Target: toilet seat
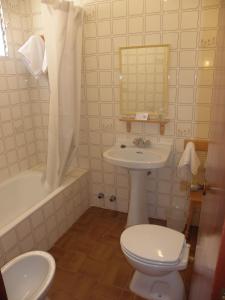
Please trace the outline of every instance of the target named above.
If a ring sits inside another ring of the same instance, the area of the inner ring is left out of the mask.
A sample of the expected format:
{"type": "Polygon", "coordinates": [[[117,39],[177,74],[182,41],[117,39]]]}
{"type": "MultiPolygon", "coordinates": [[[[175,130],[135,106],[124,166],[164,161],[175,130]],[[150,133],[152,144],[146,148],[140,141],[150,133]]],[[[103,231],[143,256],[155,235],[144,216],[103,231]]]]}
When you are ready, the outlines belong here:
{"type": "Polygon", "coordinates": [[[156,225],[144,224],[136,225],[128,228],[122,233],[120,241],[122,249],[127,255],[140,262],[155,266],[164,266],[171,267],[175,266],[179,264],[181,255],[184,248],[186,244],[184,235],[181,233],[166,227],[156,225]]]}
{"type": "Polygon", "coordinates": [[[137,261],[138,262],[145,263],[147,265],[155,266],[155,267],[159,266],[172,267],[177,265],[178,263],[179,265],[179,261],[175,263],[158,262],[147,259],[145,259],[135,255],[121,245],[122,250],[124,253],[125,254],[131,258],[137,261]]]}
{"type": "Polygon", "coordinates": [[[158,263],[141,259],[137,257],[136,257],[130,253],[125,249],[122,247],[121,247],[123,252],[125,255],[130,260],[139,264],[146,265],[144,266],[152,269],[163,270],[171,270],[169,271],[176,270],[182,270],[186,268],[188,262],[190,247],[190,245],[186,243],[183,249],[180,257],[178,263],[174,264],[158,263]]]}

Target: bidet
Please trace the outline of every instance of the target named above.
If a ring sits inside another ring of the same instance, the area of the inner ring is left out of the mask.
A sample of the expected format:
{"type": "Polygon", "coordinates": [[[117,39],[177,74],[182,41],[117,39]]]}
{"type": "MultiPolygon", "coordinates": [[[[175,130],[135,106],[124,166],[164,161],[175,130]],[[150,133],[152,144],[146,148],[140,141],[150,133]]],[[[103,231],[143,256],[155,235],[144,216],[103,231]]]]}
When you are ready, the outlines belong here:
{"type": "Polygon", "coordinates": [[[55,273],[55,261],[53,257],[48,253],[41,251],[32,251],[21,255],[15,258],[9,262],[1,269],[6,290],[7,294],[9,300],[19,300],[23,299],[32,300],[47,300],[46,296],[55,273]]]}

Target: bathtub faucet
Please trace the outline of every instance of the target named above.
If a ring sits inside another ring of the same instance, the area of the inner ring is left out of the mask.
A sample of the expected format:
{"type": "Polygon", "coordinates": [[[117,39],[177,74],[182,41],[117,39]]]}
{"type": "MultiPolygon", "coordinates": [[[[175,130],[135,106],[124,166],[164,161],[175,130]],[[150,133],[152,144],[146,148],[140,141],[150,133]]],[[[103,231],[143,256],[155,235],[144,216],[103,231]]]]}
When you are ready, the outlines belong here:
{"type": "Polygon", "coordinates": [[[151,141],[149,139],[145,139],[141,137],[137,137],[139,138],[135,138],[133,141],[133,143],[135,146],[144,148],[145,147],[149,147],[151,145],[151,141]]]}

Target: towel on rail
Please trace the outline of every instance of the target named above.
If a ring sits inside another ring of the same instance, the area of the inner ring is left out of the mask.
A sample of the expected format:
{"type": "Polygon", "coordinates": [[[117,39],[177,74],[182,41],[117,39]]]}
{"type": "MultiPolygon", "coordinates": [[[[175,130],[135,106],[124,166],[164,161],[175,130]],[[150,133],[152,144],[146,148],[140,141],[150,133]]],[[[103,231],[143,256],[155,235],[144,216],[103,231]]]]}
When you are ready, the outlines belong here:
{"type": "Polygon", "coordinates": [[[200,166],[200,161],[195,150],[195,146],[193,142],[189,142],[186,146],[178,165],[177,172],[178,170],[178,175],[182,180],[186,181],[190,181],[192,176],[197,174],[199,166],[200,166]]]}

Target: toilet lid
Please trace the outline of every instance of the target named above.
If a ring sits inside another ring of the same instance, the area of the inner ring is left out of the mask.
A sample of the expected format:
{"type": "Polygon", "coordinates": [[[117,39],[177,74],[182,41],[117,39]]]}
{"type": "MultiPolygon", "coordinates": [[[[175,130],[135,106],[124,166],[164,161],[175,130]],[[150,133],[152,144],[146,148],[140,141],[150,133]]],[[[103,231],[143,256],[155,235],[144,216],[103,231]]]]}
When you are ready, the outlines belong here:
{"type": "Polygon", "coordinates": [[[165,227],[156,225],[144,224],[137,225],[127,228],[122,234],[120,240],[121,246],[125,248],[129,252],[135,256],[143,260],[148,260],[154,262],[169,264],[174,264],[178,263],[180,255],[182,251],[185,242],[185,238],[183,234],[172,229],[165,227]]]}

